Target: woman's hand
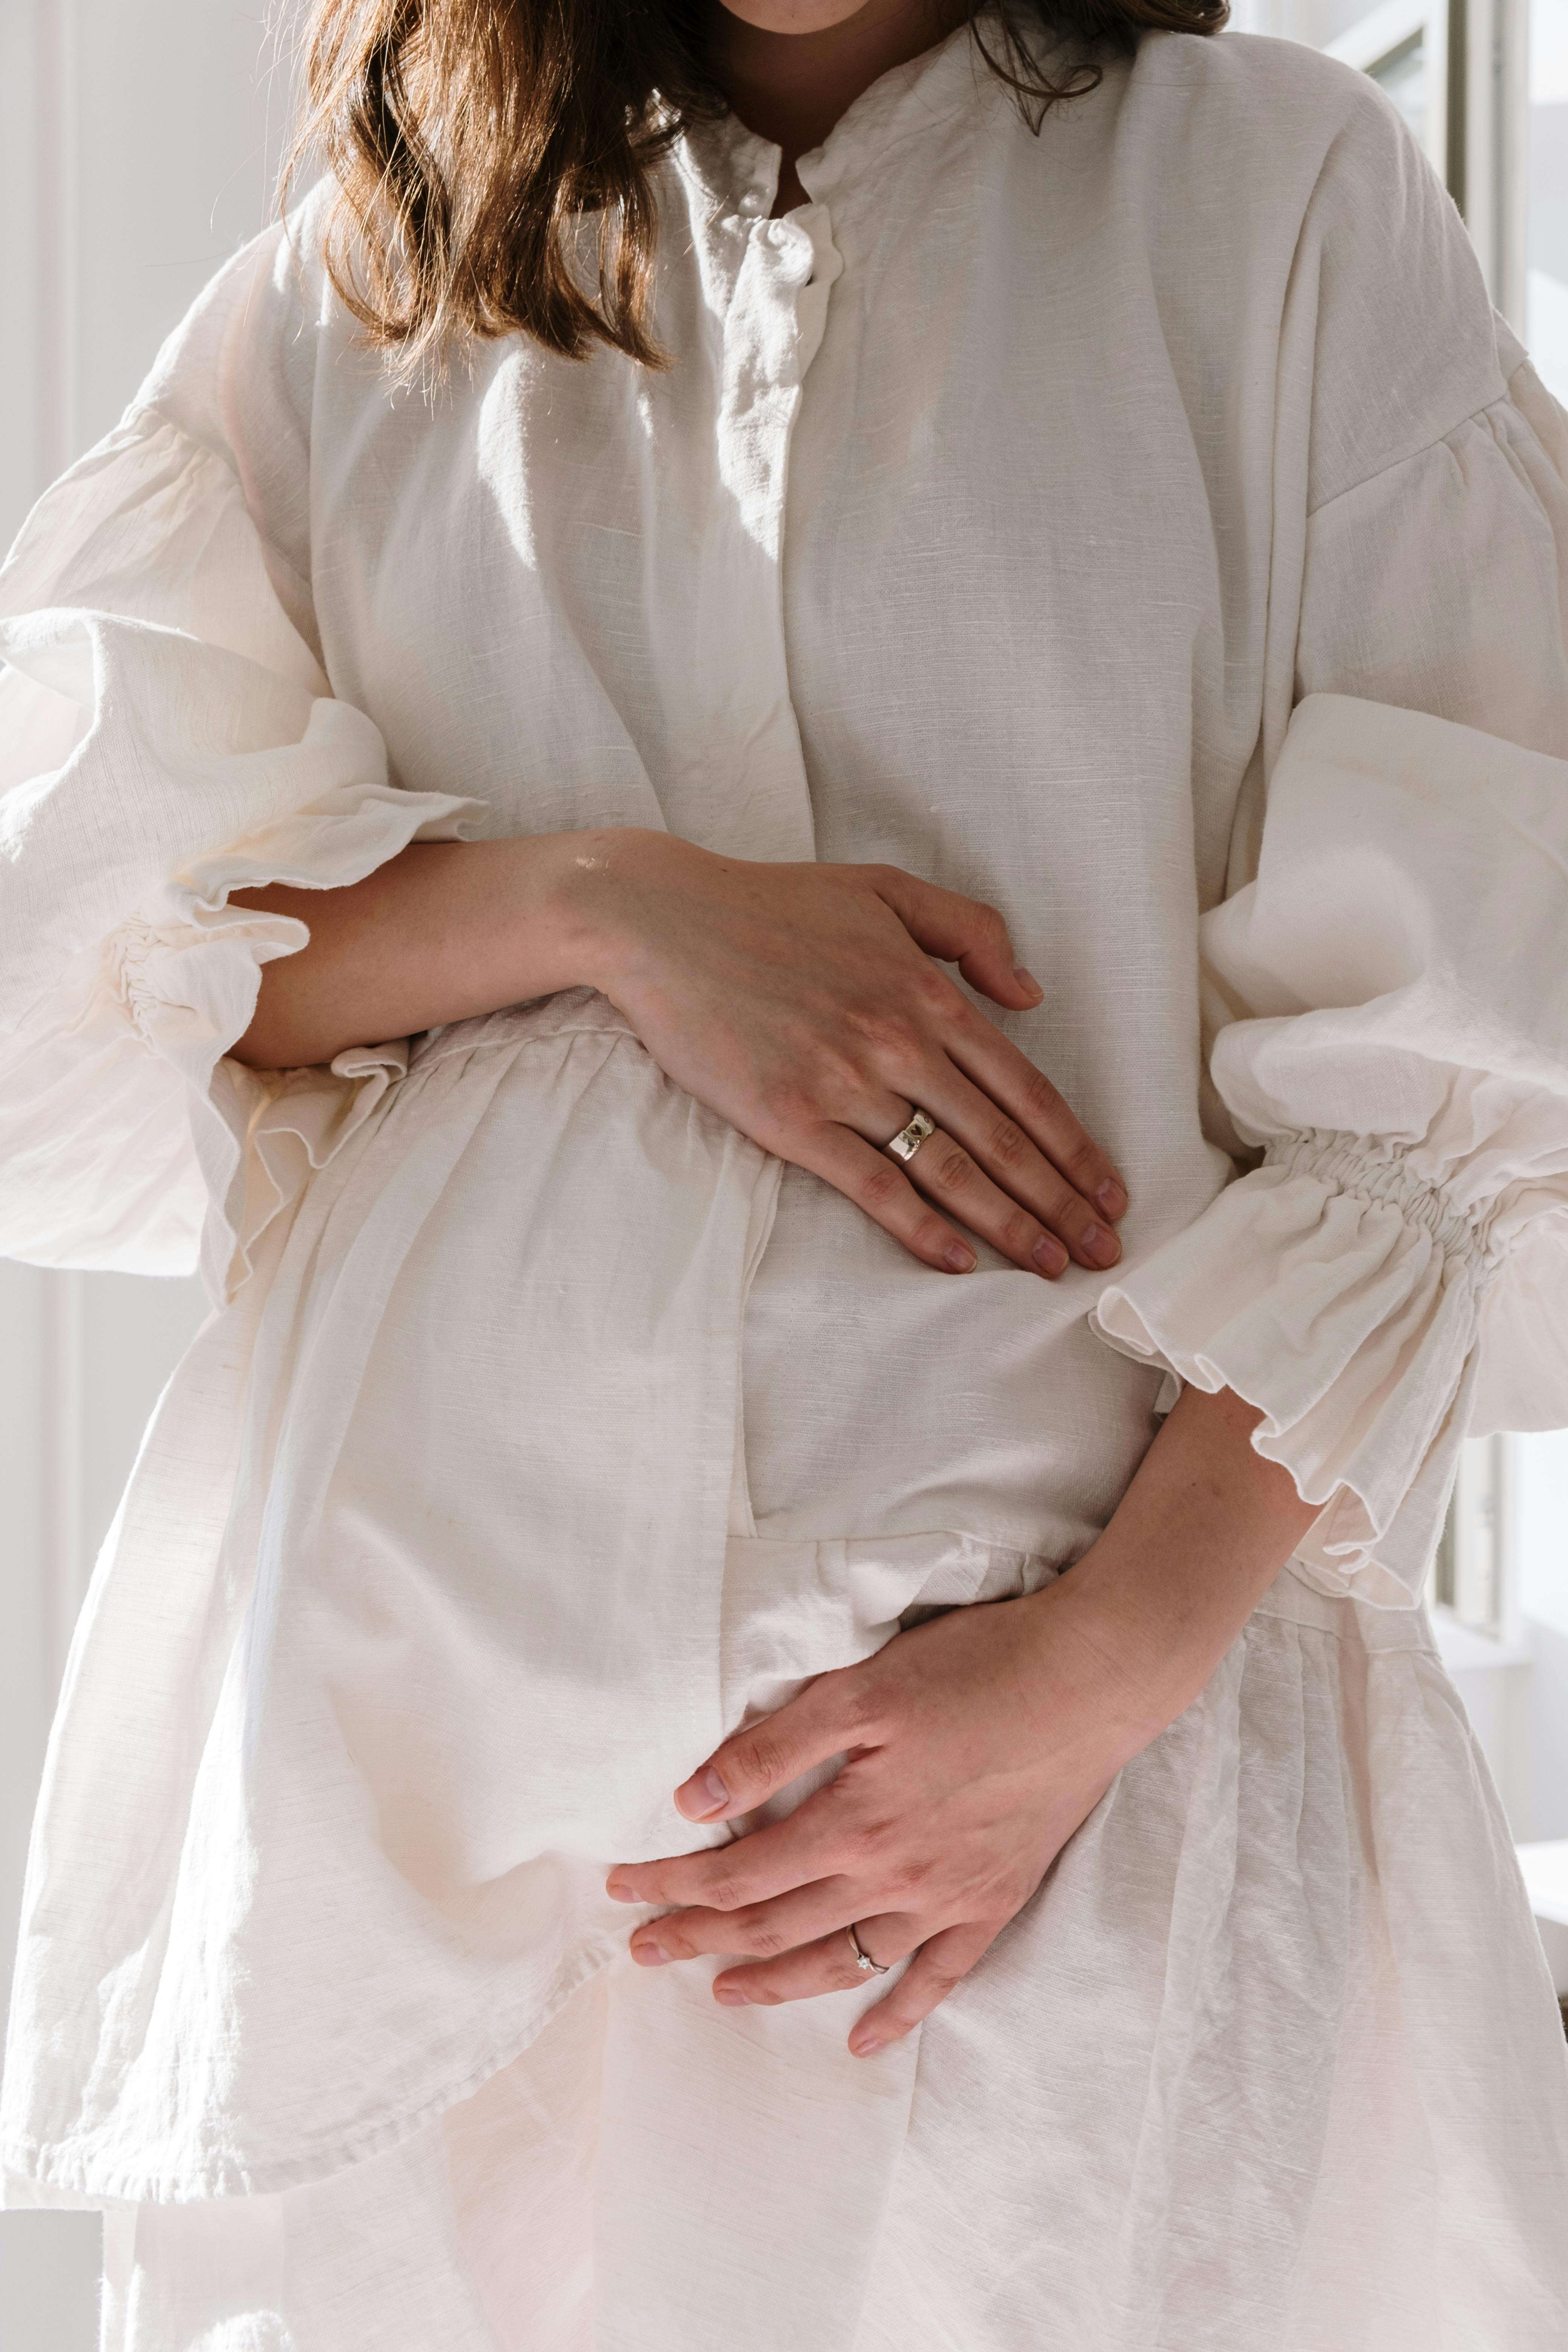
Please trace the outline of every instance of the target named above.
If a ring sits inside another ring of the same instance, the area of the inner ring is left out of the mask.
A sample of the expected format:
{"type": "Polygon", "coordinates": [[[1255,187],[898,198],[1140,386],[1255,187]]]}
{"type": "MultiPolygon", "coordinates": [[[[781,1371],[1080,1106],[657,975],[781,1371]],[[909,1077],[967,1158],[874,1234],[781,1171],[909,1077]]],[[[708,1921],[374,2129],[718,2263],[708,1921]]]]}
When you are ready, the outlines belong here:
{"type": "Polygon", "coordinates": [[[1103,1270],[1121,1255],[1113,1226],[1128,1204],[1121,1179],[1047,1079],[931,959],[955,962],[973,987],[1016,1011],[1039,1003],[1040,988],[1017,968],[1005,922],[995,910],[890,867],[752,863],[717,856],[667,833],[622,828],[478,842],[413,845],[358,883],[326,892],[278,884],[234,894],[233,903],[297,919],[310,930],[306,947],[264,964],[254,1020],[233,1051],[249,1066],[274,1070],[329,1061],[346,1045],[394,1039],[584,984],[609,995],[670,1078],[766,1149],[833,1183],[930,1266],[965,1273],[975,1255],[940,1211],[949,1212],[1018,1265],[1052,1277],[1069,1261],[1103,1270]],[[916,1104],[938,1123],[905,1171],[882,1148],[908,1124],[916,1104]]]}
{"type": "Polygon", "coordinates": [[[635,1931],[631,1955],[645,1966],[710,1952],[752,1956],[752,1965],[727,1969],[714,1982],[720,2002],[771,2004],[850,1987],[864,1980],[845,1928],[854,1921],[863,1948],[881,1966],[917,1954],[897,1987],[858,2022],[849,2045],[859,2055],[901,2035],[942,2000],[1036,1889],[1057,1853],[1103,1794],[1127,1755],[1104,1662],[1078,1634],[1063,1584],[1030,1597],[954,1611],[898,1636],[867,1663],[818,1676],[797,1699],[725,1744],[677,1798],[690,1817],[709,1821],[748,1811],[815,1765],[841,1753],[847,1759],[837,1776],[783,1822],[701,1853],[615,1872],[608,1891],[626,1900],[686,1906],[635,1931]]]}
{"type": "Polygon", "coordinates": [[[717,1952],[750,1959],[714,1979],[719,2001],[773,2004],[861,1982],[847,1925],[879,1965],[917,1955],[895,1989],[858,2020],[849,2046],[862,2055],[901,2035],[943,2000],[1026,1901],[1122,1766],[1191,1703],[1315,1515],[1284,1471],[1250,1450],[1257,1412],[1226,1391],[1213,1398],[1189,1389],[1167,1420],[1106,1532],[1079,1564],[1048,1588],[1026,1598],[953,1611],[896,1637],[868,1662],[818,1676],[796,1699],[727,1740],[675,1795],[687,1818],[707,1823],[745,1815],[814,1766],[843,1754],[839,1773],[783,1821],[701,1853],[615,1870],[606,1884],[617,1900],[680,1907],[636,1929],[630,1950],[644,1966],[717,1952]]]}
{"type": "Polygon", "coordinates": [[[1121,1178],[1048,1081],[931,960],[954,962],[975,989],[1013,1010],[1037,1004],[1041,990],[1017,965],[1005,921],[994,909],[889,867],[749,863],[714,856],[672,835],[619,830],[590,837],[578,863],[577,913],[592,943],[593,982],[617,1004],[662,1068],[683,1087],[776,1155],[814,1171],[854,1201],[926,1265],[961,1273],[974,1265],[973,1253],[940,1212],[945,1210],[1019,1266],[1053,1277],[1069,1262],[1104,1270],[1121,1255],[1112,1225],[1128,1205],[1121,1178]],[[937,1123],[905,1171],[884,1150],[919,1106],[937,1123]]]}

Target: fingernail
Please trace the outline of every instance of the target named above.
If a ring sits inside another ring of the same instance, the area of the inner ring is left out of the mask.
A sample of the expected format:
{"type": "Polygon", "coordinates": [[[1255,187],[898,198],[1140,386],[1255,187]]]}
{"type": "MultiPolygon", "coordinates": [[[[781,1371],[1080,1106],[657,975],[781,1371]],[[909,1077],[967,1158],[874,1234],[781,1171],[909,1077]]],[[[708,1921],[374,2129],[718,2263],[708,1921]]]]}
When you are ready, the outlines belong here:
{"type": "Polygon", "coordinates": [[[1026,969],[1019,965],[1015,968],[1015,978],[1019,985],[1037,997],[1042,996],[1044,992],[1039,983],[1026,969]]]}
{"type": "Polygon", "coordinates": [[[858,2030],[849,2036],[848,2046],[852,2054],[859,2057],[871,2054],[879,2045],[879,2038],[870,2032],[858,2030]]]}
{"type": "Polygon", "coordinates": [[[730,1802],[730,1793],[722,1779],[712,1767],[704,1768],[676,1792],[676,1802],[679,1809],[692,1818],[703,1819],[730,1802]]]}
{"type": "Polygon", "coordinates": [[[944,1251],[944,1264],[952,1271],[963,1274],[973,1270],[976,1262],[974,1253],[964,1244],[954,1243],[944,1251]]]}
{"type": "Polygon", "coordinates": [[[1079,1250],[1091,1265],[1100,1267],[1108,1267],[1117,1262],[1121,1254],[1120,1245],[1115,1236],[1105,1229],[1098,1226],[1089,1226],[1079,1237],[1079,1250]]]}
{"type": "Polygon", "coordinates": [[[656,1942],[648,1940],[638,1942],[633,1942],[630,1948],[631,1956],[637,1964],[643,1967],[655,1967],[667,1964],[672,1957],[656,1942]]]}
{"type": "Polygon", "coordinates": [[[714,1997],[721,2004],[731,2007],[749,2005],[746,1994],[736,1986],[720,1984],[714,1988],[714,1997]]]}
{"type": "Polygon", "coordinates": [[[1128,1197],[1123,1186],[1116,1180],[1109,1180],[1099,1188],[1095,1198],[1106,1214],[1113,1219],[1121,1216],[1125,1211],[1128,1204],[1128,1197]]]}
{"type": "Polygon", "coordinates": [[[1068,1254],[1052,1236],[1045,1235],[1036,1244],[1032,1253],[1033,1261],[1042,1273],[1051,1276],[1058,1276],[1068,1265],[1068,1254]]]}
{"type": "Polygon", "coordinates": [[[606,1894],[615,1901],[626,1903],[634,1903],[639,1900],[635,1891],[626,1880],[612,1876],[606,1883],[606,1894]]]}

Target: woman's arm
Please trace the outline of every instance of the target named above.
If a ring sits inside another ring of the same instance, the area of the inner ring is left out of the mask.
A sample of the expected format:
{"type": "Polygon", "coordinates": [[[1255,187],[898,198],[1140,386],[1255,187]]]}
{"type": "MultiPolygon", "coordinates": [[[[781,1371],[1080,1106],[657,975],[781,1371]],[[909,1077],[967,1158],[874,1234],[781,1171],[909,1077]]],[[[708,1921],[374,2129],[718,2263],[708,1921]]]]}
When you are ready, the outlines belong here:
{"type": "Polygon", "coordinates": [[[1032,1008],[1042,992],[1017,964],[1005,924],[994,909],[890,867],[755,863],[717,856],[668,834],[626,828],[487,842],[415,845],[351,887],[319,892],[277,886],[236,895],[235,903],[300,919],[311,934],[307,947],[263,967],[255,1018],[235,1051],[253,1066],[291,1067],[581,984],[608,995],[669,1077],[766,1149],[824,1177],[931,1267],[965,1273],[976,1256],[942,1209],[1024,1269],[1053,1277],[1073,1258],[1103,1270],[1121,1255],[1112,1226],[1127,1205],[1118,1173],[1046,1078],[932,961],[953,961],[973,987],[1010,1010],[1032,1008]],[[881,1150],[919,1105],[938,1124],[905,1172],[881,1150]]]}
{"type": "Polygon", "coordinates": [[[1024,1903],[1120,1769],[1193,1702],[1314,1517],[1285,1471],[1250,1448],[1258,1415],[1235,1395],[1184,1391],[1102,1536],[1070,1572],[1032,1597],[954,1611],[896,1637],[869,1662],[821,1675],[795,1701],[725,1742],[676,1794],[688,1819],[709,1823],[744,1815],[817,1763],[845,1754],[839,1775],[783,1822],[698,1854],[615,1870],[607,1885],[618,1900],[688,1906],[636,1930],[630,1949],[645,1966],[713,1952],[763,1956],[714,1979],[720,2001],[773,2003],[848,1987],[861,1979],[844,1927],[855,1921],[863,1947],[882,1965],[918,1952],[898,1986],[858,2021],[849,2046],[860,2055],[900,2036],[943,1999],[1024,1903]]]}
{"type": "Polygon", "coordinates": [[[299,919],[310,931],[307,948],[263,966],[254,1019],[233,1050],[235,1057],[255,1068],[280,1069],[328,1063],[344,1047],[385,1041],[549,994],[586,981],[592,955],[570,889],[576,859],[589,857],[588,835],[565,834],[490,841],[415,844],[353,886],[326,891],[278,885],[232,894],[230,903],[299,919]]]}

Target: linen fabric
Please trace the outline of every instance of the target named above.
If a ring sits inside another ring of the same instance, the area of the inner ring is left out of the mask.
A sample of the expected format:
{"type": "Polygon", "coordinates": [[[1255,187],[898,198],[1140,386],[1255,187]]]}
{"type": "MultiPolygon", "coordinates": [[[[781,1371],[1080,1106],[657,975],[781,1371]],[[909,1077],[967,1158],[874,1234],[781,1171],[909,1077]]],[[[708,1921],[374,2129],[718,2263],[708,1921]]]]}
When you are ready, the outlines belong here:
{"type": "Polygon", "coordinates": [[[110,2340],[140,2352],[487,2345],[838,2347],[1547,2347],[1567,2318],[1568,2064],[1500,1811],[1426,1630],[1418,1589],[1466,1428],[1568,1419],[1568,1365],[1544,1327],[1563,1279],[1568,455],[1563,422],[1489,310],[1459,224],[1385,101],[1362,80],[1289,44],[1156,36],[1032,137],[960,37],[869,90],[800,171],[807,205],[773,221],[779,155],[731,121],[689,135],[660,168],[659,373],[486,344],[434,404],[390,391],[314,261],[325,194],[237,259],[172,341],[123,425],[42,502],[0,578],[4,738],[0,1239],[39,1262],[206,1270],[216,1313],[166,1391],[98,1570],[72,1654],[30,1865],[3,2118],[13,2196],[112,2205],[110,2340]],[[616,1010],[584,990],[276,1076],[234,1063],[263,963],[307,934],[228,900],[264,877],[335,887],[420,838],[638,824],[751,858],[887,859],[1002,906],[1045,1002],[1003,1022],[1120,1160],[1132,1193],[1117,1276],[932,1276],[815,1179],[778,1165],[668,1082],[616,1010]],[[668,1792],[730,1727],[889,1639],[910,1612],[1032,1590],[1078,1559],[1110,1513],[1179,1379],[1237,1387],[1264,1409],[1258,1438],[1323,1514],[1203,1697],[1121,1780],[975,1975],[900,2050],[858,2065],[842,2040],[864,1992],[736,2019],[706,1998],[707,1969],[632,1970],[605,1865],[694,1843],[668,1792]]]}

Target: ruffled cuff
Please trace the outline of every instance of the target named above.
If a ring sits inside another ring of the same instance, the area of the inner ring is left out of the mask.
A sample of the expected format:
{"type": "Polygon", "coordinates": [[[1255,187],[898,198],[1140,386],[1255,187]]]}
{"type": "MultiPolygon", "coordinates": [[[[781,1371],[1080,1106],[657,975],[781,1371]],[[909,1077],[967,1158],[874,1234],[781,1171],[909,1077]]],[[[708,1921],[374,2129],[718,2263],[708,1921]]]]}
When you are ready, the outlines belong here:
{"type": "Polygon", "coordinates": [[[326,889],[356,883],[413,842],[456,838],[473,829],[484,804],[453,796],[360,783],[340,787],[193,863],[162,887],[105,944],[102,970],[132,1029],[183,1086],[191,1139],[207,1200],[198,1251],[200,1272],[214,1300],[229,1298],[245,1278],[262,1232],[364,1122],[407,1066],[405,1040],[347,1049],[327,1068],[261,1074],[226,1057],[253,1018],[263,964],[309,943],[305,922],[231,904],[231,893],[277,883],[326,889]]]}
{"type": "Polygon", "coordinates": [[[1274,1140],[1261,1167],[1226,1189],[1197,1221],[1104,1290],[1091,1321],[1109,1344],[1210,1393],[1228,1387],[1262,1411],[1253,1446],[1289,1469],[1304,1501],[1324,1506],[1299,1550],[1296,1566],[1318,1588],[1388,1608],[1416,1601],[1443,1523],[1459,1447],[1467,1432],[1480,1307],[1498,1262],[1487,1230],[1415,1170],[1397,1148],[1347,1135],[1315,1131],[1274,1140]]]}

